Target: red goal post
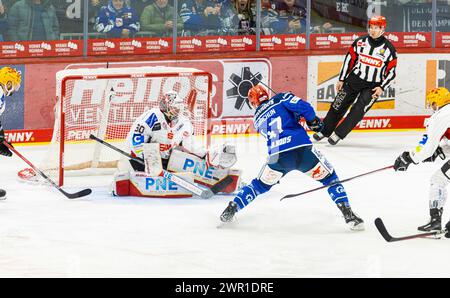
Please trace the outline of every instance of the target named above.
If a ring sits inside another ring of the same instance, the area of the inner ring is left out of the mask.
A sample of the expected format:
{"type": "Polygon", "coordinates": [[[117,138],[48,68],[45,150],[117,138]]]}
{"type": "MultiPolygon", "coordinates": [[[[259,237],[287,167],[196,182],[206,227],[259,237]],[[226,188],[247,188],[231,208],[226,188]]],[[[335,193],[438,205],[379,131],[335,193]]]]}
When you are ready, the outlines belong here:
{"type": "Polygon", "coordinates": [[[59,71],[56,75],[57,84],[56,88],[57,104],[55,108],[55,120],[54,131],[47,156],[44,161],[42,167],[49,174],[62,186],[65,181],[65,176],[112,174],[115,169],[120,156],[88,138],[91,133],[102,139],[107,140],[126,150],[123,146],[125,139],[134,120],[146,110],[156,107],[166,91],[176,91],[186,102],[194,128],[194,133],[198,139],[204,146],[208,147],[210,143],[210,134],[212,75],[207,72],[192,68],[164,67],[152,67],[74,69],[59,71]]]}

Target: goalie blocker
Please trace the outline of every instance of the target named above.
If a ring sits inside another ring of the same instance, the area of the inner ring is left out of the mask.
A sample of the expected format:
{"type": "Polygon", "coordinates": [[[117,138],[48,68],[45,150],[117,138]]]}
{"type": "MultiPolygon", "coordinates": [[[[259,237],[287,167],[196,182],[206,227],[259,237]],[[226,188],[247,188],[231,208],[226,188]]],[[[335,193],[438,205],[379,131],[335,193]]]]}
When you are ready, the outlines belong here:
{"type": "MultiPolygon", "coordinates": [[[[154,156],[159,157],[159,144],[145,144],[146,166],[145,171],[135,171],[128,169],[122,169],[115,175],[113,185],[113,195],[120,196],[154,197],[163,198],[191,198],[192,194],[173,182],[158,175],[161,171],[161,159],[154,156]]],[[[177,148],[173,150],[168,162],[167,171],[176,173],[184,179],[203,185],[210,188],[224,180],[228,175],[232,178],[230,183],[219,192],[224,193],[232,193],[237,190],[240,180],[241,170],[220,167],[222,161],[224,166],[232,166],[235,162],[229,160],[228,154],[220,154],[230,147],[224,146],[207,156],[214,156],[214,159],[209,158],[203,159],[189,153],[182,151],[177,148]],[[216,161],[215,167],[210,165],[216,161]],[[223,155],[228,157],[219,158],[223,155]]]]}

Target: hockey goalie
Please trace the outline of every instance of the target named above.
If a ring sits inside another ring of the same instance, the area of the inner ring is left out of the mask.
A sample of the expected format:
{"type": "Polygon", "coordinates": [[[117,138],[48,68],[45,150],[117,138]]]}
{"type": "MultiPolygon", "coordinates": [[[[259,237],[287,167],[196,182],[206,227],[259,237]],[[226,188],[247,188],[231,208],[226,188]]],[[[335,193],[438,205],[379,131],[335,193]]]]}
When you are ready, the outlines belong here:
{"type": "Polygon", "coordinates": [[[198,183],[210,188],[226,179],[227,183],[220,185],[220,193],[232,193],[237,189],[241,170],[230,169],[237,161],[234,146],[227,144],[208,150],[202,145],[197,144],[194,134],[194,128],[189,116],[190,111],[184,102],[175,91],[168,91],[164,96],[157,107],[146,111],[136,119],[131,128],[126,139],[126,144],[130,151],[132,156],[144,159],[144,164],[129,159],[119,161],[118,170],[114,177],[112,194],[117,196],[159,197],[174,198],[192,197],[192,194],[165,178],[160,176],[162,169],[176,173],[189,181],[198,183]]]}

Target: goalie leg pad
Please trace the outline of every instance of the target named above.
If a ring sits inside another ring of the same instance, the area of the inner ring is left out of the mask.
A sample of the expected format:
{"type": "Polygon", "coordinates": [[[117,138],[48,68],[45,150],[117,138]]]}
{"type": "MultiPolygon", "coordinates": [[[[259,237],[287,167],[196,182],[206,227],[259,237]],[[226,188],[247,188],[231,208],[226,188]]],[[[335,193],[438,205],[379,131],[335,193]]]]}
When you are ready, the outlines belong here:
{"type": "Polygon", "coordinates": [[[443,167],[435,172],[432,176],[430,180],[429,203],[430,209],[439,208],[437,209],[443,208],[446,202],[447,198],[447,191],[446,189],[449,182],[449,178],[445,173],[446,169],[443,168],[448,164],[446,163],[443,167]]]}
{"type": "Polygon", "coordinates": [[[116,173],[114,177],[112,194],[115,196],[128,196],[130,193],[130,175],[128,171],[124,172],[120,172],[116,173]]]}

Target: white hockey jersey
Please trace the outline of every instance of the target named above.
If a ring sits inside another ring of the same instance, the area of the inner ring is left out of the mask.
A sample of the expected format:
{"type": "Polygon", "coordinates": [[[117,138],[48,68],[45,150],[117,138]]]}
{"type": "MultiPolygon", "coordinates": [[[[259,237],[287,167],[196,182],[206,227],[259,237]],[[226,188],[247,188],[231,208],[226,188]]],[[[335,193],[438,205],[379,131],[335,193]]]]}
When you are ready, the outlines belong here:
{"type": "Polygon", "coordinates": [[[414,163],[418,163],[424,160],[433,155],[437,148],[440,144],[443,137],[450,138],[450,131],[446,132],[450,127],[450,104],[442,107],[429,118],[427,122],[426,129],[426,135],[424,135],[424,138],[416,148],[410,152],[411,157],[414,163]]]}
{"type": "Polygon", "coordinates": [[[160,143],[161,158],[168,159],[173,148],[180,145],[187,150],[187,151],[200,157],[204,157],[206,153],[205,149],[195,145],[193,124],[187,117],[181,116],[169,123],[167,121],[163,113],[158,108],[154,108],[145,112],[135,120],[127,137],[126,143],[132,152],[138,157],[143,158],[143,143],[160,143]]]}

